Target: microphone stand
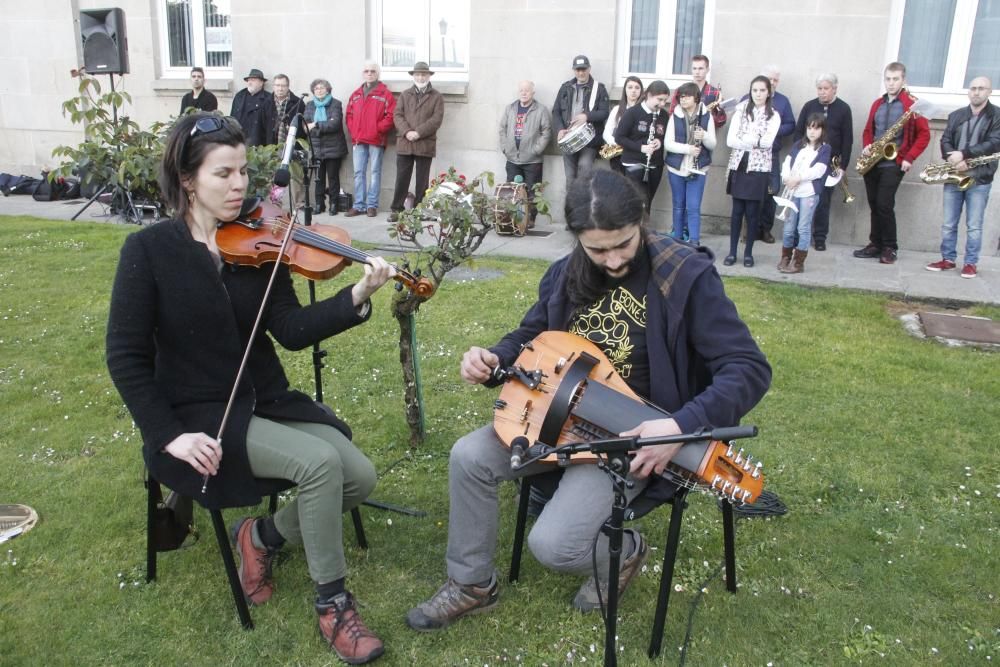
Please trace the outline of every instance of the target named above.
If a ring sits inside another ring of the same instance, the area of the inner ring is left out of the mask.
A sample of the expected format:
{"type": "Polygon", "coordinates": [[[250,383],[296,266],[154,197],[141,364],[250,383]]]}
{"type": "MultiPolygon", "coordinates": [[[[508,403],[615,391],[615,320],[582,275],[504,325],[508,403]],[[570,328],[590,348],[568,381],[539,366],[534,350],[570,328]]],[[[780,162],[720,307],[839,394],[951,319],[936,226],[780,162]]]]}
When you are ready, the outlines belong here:
{"type": "MultiPolygon", "coordinates": [[[[310,195],[310,185],[314,169],[318,168],[318,159],[314,157],[315,152],[311,136],[303,118],[302,124],[309,146],[309,159],[303,161],[303,194],[304,198],[303,213],[303,226],[311,226],[313,210],[310,195]]],[[[323,389],[322,370],[325,366],[323,359],[327,356],[328,352],[322,349],[318,341],[313,344],[312,356],[314,373],[315,401],[323,403],[323,389]]],[[[372,499],[367,499],[361,504],[376,508],[416,517],[426,517],[426,511],[391,504],[372,499]]],[[[316,291],[315,280],[307,279],[310,304],[316,304],[316,291]]],[[[294,198],[289,183],[289,207],[294,220],[294,198]]]]}
{"type": "Polygon", "coordinates": [[[631,454],[646,446],[670,444],[679,444],[709,440],[725,441],[757,436],[757,426],[715,428],[707,433],[703,432],[642,438],[635,436],[603,439],[565,445],[554,448],[541,445],[542,452],[525,460],[518,469],[556,453],[560,466],[567,465],[572,454],[586,451],[605,456],[599,460],[597,466],[608,475],[612,482],[614,494],[610,518],[601,529],[608,537],[609,562],[607,584],[608,597],[605,614],[605,640],[604,667],[617,667],[616,645],[618,596],[618,580],[620,567],[625,511],[628,504],[627,489],[634,487],[634,482],[628,479],[631,454]]]}

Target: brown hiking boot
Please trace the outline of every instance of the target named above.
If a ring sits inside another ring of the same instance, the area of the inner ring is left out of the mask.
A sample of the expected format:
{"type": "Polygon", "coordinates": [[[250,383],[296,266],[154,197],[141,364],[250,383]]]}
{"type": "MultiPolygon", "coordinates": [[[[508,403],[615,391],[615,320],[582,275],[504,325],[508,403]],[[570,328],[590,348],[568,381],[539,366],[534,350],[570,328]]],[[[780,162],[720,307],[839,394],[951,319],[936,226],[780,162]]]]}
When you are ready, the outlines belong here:
{"type": "MultiPolygon", "coordinates": [[[[640,572],[649,552],[648,548],[643,538],[638,532],[629,530],[635,541],[635,547],[633,552],[625,561],[620,570],[618,581],[618,594],[620,600],[632,579],[640,572]]],[[[600,600],[598,596],[597,586],[593,575],[581,586],[572,602],[573,607],[585,613],[601,608],[601,600],[606,606],[608,598],[608,588],[605,582],[601,583],[600,600]]]]}
{"type": "Polygon", "coordinates": [[[792,259],[793,252],[793,248],[789,247],[789,248],[782,247],[781,256],[779,263],[777,265],[777,269],[781,272],[785,272],[785,270],[789,265],[792,259]]]}
{"type": "Polygon", "coordinates": [[[384,643],[367,628],[358,614],[352,594],[345,591],[326,601],[316,603],[316,610],[319,615],[319,631],[326,642],[342,661],[352,665],[368,663],[384,653],[384,643]]]}
{"type": "Polygon", "coordinates": [[[239,560],[238,572],[244,594],[248,602],[253,605],[260,605],[268,601],[274,592],[274,585],[272,577],[272,564],[278,550],[268,549],[258,549],[252,542],[253,526],[259,519],[243,518],[233,526],[233,537],[236,549],[236,555],[239,560]]]}
{"type": "Polygon", "coordinates": [[[496,606],[499,598],[497,581],[495,574],[489,586],[481,587],[460,584],[449,578],[430,599],[423,602],[408,612],[406,622],[413,630],[426,631],[444,628],[464,616],[487,612],[496,606]]]}
{"type": "Polygon", "coordinates": [[[804,270],[804,263],[808,255],[808,251],[801,251],[795,248],[791,262],[787,264],[784,268],[778,269],[783,273],[789,274],[802,273],[804,270]]]}

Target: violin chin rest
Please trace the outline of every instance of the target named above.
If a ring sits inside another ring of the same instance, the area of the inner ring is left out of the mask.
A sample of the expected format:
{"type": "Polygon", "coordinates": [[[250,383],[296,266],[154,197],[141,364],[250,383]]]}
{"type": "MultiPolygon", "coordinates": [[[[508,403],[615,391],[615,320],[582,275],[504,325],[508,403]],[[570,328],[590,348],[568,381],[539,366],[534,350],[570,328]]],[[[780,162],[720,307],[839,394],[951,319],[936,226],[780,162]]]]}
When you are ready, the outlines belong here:
{"type": "Polygon", "coordinates": [[[238,219],[244,219],[257,209],[260,205],[263,197],[257,196],[244,199],[241,209],[238,215],[238,219]]]}

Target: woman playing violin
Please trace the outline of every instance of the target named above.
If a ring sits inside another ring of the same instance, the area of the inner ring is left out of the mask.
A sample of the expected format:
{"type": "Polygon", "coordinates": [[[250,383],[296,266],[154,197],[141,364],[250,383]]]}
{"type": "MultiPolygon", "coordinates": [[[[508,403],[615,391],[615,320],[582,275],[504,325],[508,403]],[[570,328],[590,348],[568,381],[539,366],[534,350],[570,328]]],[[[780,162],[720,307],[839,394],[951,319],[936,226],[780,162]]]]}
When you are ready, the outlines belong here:
{"type": "Polygon", "coordinates": [[[128,236],[123,246],[112,292],[107,337],[107,361],[112,378],[142,434],[144,461],[155,479],[211,508],[251,505],[261,502],[254,478],[289,479],[298,485],[298,496],[269,518],[241,518],[233,528],[243,592],[252,604],[264,604],[275,590],[270,571],[276,554],[286,541],[303,543],[310,575],[316,584],[320,632],[340,658],[357,665],[382,655],[383,644],[363,623],[345,586],[346,566],[342,543],[342,514],[360,504],[376,486],[375,467],[351,441],[351,429],[324,406],[290,387],[271,340],[296,351],[368,320],[371,312],[370,296],[392,277],[393,269],[381,258],[371,258],[360,281],[311,306],[300,305],[286,265],[279,266],[260,326],[270,334],[255,336],[221,440],[216,436],[274,265],[261,268],[229,265],[220,257],[215,230],[239,216],[248,184],[245,138],[234,119],[197,113],[178,120],[168,137],[161,170],[161,188],[176,217],[128,236]]]}

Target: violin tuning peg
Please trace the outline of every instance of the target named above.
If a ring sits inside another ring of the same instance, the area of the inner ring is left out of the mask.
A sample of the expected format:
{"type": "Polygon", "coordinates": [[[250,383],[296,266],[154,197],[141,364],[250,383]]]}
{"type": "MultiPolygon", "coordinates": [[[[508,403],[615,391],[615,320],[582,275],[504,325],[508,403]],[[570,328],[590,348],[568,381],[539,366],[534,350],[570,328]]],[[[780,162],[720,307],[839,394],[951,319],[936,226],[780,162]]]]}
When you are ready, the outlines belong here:
{"type": "Polygon", "coordinates": [[[394,287],[396,291],[402,291],[403,289],[403,284],[398,282],[396,283],[395,283],[394,287]]]}

